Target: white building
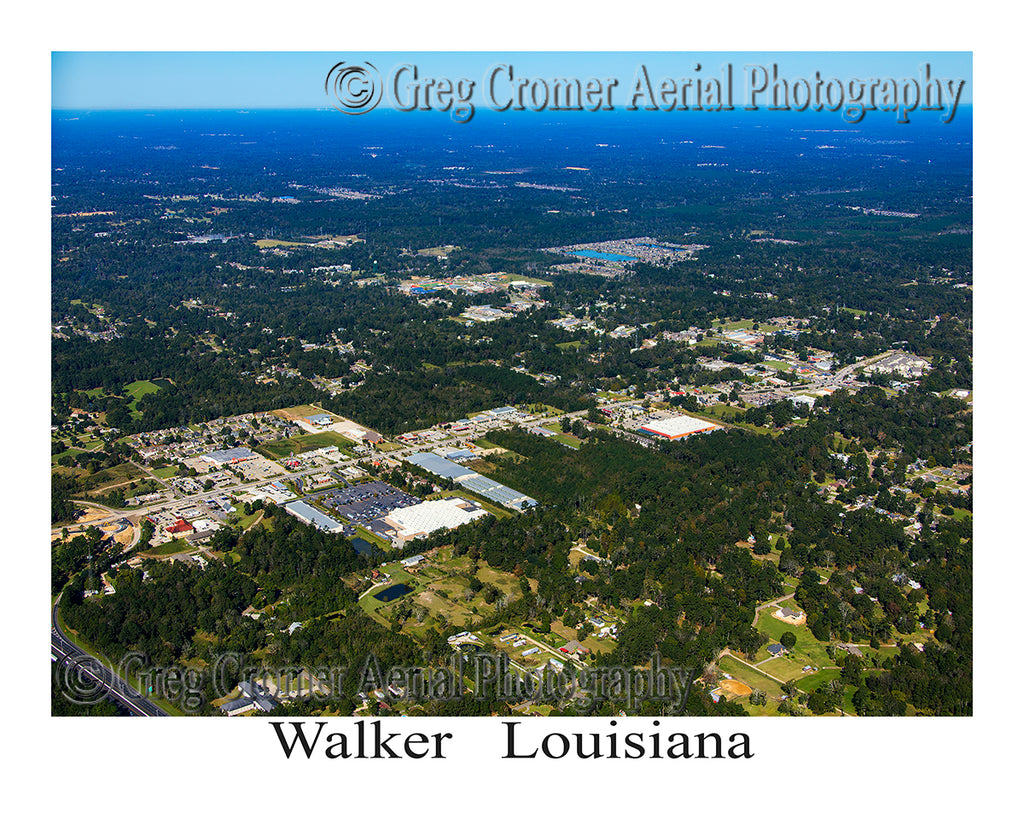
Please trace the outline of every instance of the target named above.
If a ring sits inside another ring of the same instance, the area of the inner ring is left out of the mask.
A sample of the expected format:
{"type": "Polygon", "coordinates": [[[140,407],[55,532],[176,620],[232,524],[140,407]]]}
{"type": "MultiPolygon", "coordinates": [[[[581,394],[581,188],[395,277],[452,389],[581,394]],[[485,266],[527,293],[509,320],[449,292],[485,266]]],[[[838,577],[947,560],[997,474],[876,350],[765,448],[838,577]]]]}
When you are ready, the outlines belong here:
{"type": "Polygon", "coordinates": [[[709,432],[719,428],[716,424],[704,420],[684,415],[680,415],[653,421],[639,428],[640,430],[649,434],[673,440],[692,434],[700,432],[709,432]]]}
{"type": "Polygon", "coordinates": [[[409,507],[394,510],[385,517],[385,523],[394,529],[396,539],[403,542],[415,538],[424,537],[439,529],[452,529],[487,515],[487,511],[461,498],[454,497],[428,501],[409,507]]]}

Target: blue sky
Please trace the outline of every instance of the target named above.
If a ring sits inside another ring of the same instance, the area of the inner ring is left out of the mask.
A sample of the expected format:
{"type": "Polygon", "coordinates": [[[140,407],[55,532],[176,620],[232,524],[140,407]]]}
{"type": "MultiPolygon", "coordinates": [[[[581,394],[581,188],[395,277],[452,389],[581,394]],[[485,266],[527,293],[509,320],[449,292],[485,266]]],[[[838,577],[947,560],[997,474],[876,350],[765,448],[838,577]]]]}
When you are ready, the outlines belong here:
{"type": "Polygon", "coordinates": [[[640,63],[646,65],[651,78],[715,76],[724,63],[732,63],[738,84],[743,82],[743,66],[778,64],[781,76],[812,79],[817,70],[824,78],[850,79],[917,77],[922,63],[931,63],[933,76],[967,80],[960,102],[967,105],[973,98],[971,53],[967,52],[400,52],[54,52],[52,56],[52,109],[265,108],[319,108],[331,104],[323,90],[327,72],[337,61],[372,62],[385,80],[402,63],[416,64],[422,76],[472,79],[480,86],[490,67],[498,63],[512,64],[518,77],[617,77],[622,85],[630,85],[640,63]]]}

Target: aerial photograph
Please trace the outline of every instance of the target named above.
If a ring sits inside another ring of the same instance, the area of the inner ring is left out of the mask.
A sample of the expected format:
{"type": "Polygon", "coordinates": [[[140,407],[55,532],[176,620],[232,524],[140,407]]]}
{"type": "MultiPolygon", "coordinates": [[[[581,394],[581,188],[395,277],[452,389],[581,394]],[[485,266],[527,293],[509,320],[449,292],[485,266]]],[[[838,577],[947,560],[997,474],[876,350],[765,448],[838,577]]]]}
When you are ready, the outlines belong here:
{"type": "Polygon", "coordinates": [[[803,52],[54,52],[50,109],[50,715],[271,719],[286,755],[306,740],[302,720],[349,718],[379,729],[385,716],[503,718],[512,755],[559,755],[519,733],[529,717],[591,717],[597,731],[571,753],[619,758],[729,755],[731,740],[656,733],[669,717],[758,717],[753,727],[800,717],[970,717],[975,713],[973,550],[973,117],[971,52],[803,52]],[[646,722],[623,740],[612,726],[633,717],[646,722]]]}

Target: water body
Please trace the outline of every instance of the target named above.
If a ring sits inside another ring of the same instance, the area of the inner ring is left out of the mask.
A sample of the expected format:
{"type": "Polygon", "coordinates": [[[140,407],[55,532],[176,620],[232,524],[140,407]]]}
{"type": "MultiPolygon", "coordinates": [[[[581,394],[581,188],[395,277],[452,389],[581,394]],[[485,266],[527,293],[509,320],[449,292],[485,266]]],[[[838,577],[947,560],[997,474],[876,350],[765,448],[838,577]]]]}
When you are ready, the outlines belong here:
{"type": "Polygon", "coordinates": [[[370,556],[374,553],[375,547],[372,543],[363,538],[358,537],[354,537],[349,539],[357,553],[370,556]]]}
{"type": "Polygon", "coordinates": [[[412,588],[404,584],[396,584],[385,589],[373,595],[374,598],[384,602],[389,602],[398,598],[412,591],[412,588]]]}
{"type": "Polygon", "coordinates": [[[576,251],[570,251],[571,255],[575,255],[583,257],[613,261],[637,261],[637,257],[619,254],[590,250],[580,250],[576,251]]]}

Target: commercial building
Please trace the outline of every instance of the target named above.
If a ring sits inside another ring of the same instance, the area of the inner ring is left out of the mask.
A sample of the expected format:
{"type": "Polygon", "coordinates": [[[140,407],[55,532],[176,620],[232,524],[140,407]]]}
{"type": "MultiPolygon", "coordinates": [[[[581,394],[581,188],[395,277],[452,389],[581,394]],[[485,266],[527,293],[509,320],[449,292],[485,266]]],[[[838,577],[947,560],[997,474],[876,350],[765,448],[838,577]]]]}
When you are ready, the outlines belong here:
{"type": "Polygon", "coordinates": [[[285,511],[302,521],[323,531],[333,533],[341,532],[344,528],[343,524],[316,509],[303,501],[295,501],[284,505],[285,511]]]}
{"type": "Polygon", "coordinates": [[[716,424],[703,420],[684,415],[680,415],[653,421],[640,427],[640,431],[671,440],[675,440],[691,434],[711,431],[719,428],[716,424]]]}
{"type": "Polygon", "coordinates": [[[449,450],[439,449],[434,452],[439,456],[456,463],[466,460],[472,460],[480,457],[479,453],[469,449],[461,449],[449,450]]]}
{"type": "Polygon", "coordinates": [[[454,463],[433,453],[421,453],[410,454],[406,460],[436,475],[454,480],[461,478],[470,477],[477,474],[472,470],[454,463]]]}
{"type": "Polygon", "coordinates": [[[257,454],[244,447],[239,447],[225,450],[218,450],[207,453],[200,456],[203,461],[219,465],[232,464],[241,462],[256,458],[257,454]]]}
{"type": "Polygon", "coordinates": [[[469,490],[487,499],[517,510],[521,510],[538,505],[536,500],[504,485],[487,478],[472,470],[454,463],[433,453],[415,453],[406,457],[407,462],[415,464],[432,473],[450,479],[469,490]]]}
{"type": "Polygon", "coordinates": [[[412,506],[393,510],[383,519],[395,532],[396,540],[403,542],[416,538],[421,538],[441,529],[452,529],[488,515],[487,511],[470,502],[458,497],[431,500],[412,506]]]}
{"type": "Polygon", "coordinates": [[[457,480],[459,485],[487,499],[501,504],[510,508],[521,509],[538,505],[536,501],[530,497],[481,475],[474,473],[475,475],[457,480]]]}
{"type": "Polygon", "coordinates": [[[178,519],[176,522],[166,528],[166,532],[169,534],[180,534],[189,533],[194,531],[193,525],[183,519],[178,519]]]}
{"type": "Polygon", "coordinates": [[[228,716],[236,716],[251,711],[258,710],[268,714],[280,703],[259,683],[254,683],[247,681],[242,681],[237,685],[242,695],[222,705],[220,710],[228,716]]]}

